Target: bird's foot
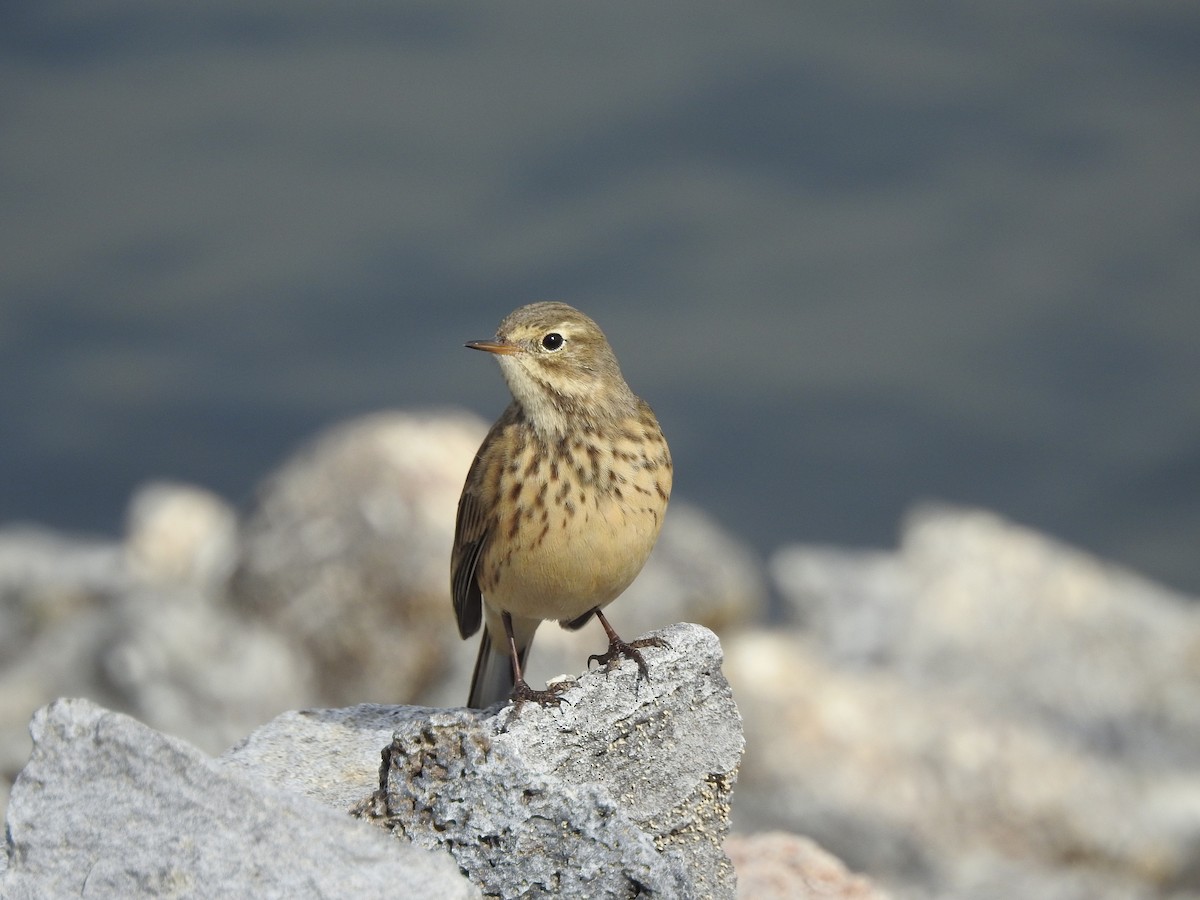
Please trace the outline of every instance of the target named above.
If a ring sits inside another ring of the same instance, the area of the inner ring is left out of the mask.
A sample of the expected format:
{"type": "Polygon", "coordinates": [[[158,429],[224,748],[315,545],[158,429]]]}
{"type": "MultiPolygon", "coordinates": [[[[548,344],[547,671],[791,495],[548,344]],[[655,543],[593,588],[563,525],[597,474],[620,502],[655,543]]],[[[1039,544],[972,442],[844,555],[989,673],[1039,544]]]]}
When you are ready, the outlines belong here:
{"type": "Polygon", "coordinates": [[[612,633],[608,649],[604,654],[594,654],[588,657],[589,667],[593,661],[603,666],[606,672],[619,665],[622,658],[628,658],[634,660],[639,670],[639,678],[649,679],[648,667],[641,653],[639,648],[652,647],[668,648],[669,644],[663,639],[656,637],[643,638],[628,643],[612,633]]]}
{"type": "Polygon", "coordinates": [[[539,691],[532,688],[523,679],[519,679],[516,683],[511,694],[514,715],[518,713],[525,702],[533,702],[541,706],[553,705],[557,706],[563,702],[562,693],[573,685],[569,682],[555,682],[548,684],[546,690],[539,691]]]}

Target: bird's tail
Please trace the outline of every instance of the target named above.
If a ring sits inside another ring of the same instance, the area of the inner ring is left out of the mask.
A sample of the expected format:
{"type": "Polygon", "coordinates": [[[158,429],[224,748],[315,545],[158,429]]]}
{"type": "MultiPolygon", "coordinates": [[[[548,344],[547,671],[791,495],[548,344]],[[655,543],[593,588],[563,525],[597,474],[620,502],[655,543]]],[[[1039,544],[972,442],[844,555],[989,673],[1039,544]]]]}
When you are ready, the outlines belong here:
{"type": "MultiPolygon", "coordinates": [[[[468,708],[484,709],[510,698],[515,685],[514,673],[506,641],[498,647],[494,645],[488,629],[485,624],[470,689],[468,708]]],[[[519,662],[523,672],[532,640],[518,649],[519,662]]]]}

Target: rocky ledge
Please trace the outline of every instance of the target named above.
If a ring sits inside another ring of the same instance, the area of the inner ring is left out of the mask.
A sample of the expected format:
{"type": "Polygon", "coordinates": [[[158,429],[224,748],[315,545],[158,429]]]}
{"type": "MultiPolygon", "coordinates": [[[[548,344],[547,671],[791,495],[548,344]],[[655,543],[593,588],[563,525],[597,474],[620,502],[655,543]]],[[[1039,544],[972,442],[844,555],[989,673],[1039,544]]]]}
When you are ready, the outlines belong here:
{"type": "Polygon", "coordinates": [[[287,897],[416,895],[439,896],[734,897],[733,867],[721,848],[729,826],[730,797],[743,747],[740,718],[721,670],[721,647],[711,631],[681,624],[658,633],[669,645],[651,654],[651,680],[640,679],[632,664],[581,675],[556,707],[506,705],[487,711],[374,706],[292,712],[278,717],[219,758],[86,700],[59,700],[35,713],[33,756],[14,784],[9,807],[7,868],[0,875],[0,895],[9,898],[154,895],[287,897]]]}

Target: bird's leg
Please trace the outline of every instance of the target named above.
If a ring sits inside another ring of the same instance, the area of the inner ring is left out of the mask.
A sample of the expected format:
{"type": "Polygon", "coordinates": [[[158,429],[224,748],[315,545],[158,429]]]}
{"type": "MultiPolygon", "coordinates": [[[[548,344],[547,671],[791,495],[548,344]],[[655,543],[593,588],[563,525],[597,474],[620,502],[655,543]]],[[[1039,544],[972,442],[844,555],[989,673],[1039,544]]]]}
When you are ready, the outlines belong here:
{"type": "Polygon", "coordinates": [[[621,657],[629,658],[635,661],[639,670],[639,677],[649,680],[648,667],[638,648],[649,647],[669,647],[666,641],[657,637],[652,637],[626,642],[619,637],[599,608],[594,610],[595,615],[605,630],[609,640],[608,650],[603,654],[590,655],[588,661],[589,665],[594,661],[604,666],[606,670],[610,670],[619,663],[621,657]]]}
{"type": "Polygon", "coordinates": [[[502,618],[508,642],[514,678],[514,687],[510,698],[515,702],[514,713],[527,701],[533,701],[543,706],[560,704],[563,700],[559,695],[569,687],[567,683],[560,682],[549,685],[545,691],[533,690],[524,680],[512,624],[511,615],[507,612],[502,612],[502,618]]]}

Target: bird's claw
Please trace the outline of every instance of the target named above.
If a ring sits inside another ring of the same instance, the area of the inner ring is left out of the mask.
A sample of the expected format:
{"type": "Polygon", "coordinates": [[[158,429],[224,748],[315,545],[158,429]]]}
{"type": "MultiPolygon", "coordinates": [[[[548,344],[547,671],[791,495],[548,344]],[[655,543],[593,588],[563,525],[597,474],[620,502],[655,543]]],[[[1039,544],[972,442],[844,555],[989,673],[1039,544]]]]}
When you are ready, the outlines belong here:
{"type": "Polygon", "coordinates": [[[669,647],[666,641],[658,637],[641,638],[632,642],[627,642],[616,637],[612,637],[606,652],[602,654],[592,654],[588,659],[589,668],[593,661],[603,666],[606,672],[611,671],[615,666],[619,665],[622,658],[628,658],[634,660],[639,670],[639,677],[649,680],[648,667],[641,653],[639,648],[650,647],[669,647]]]}

